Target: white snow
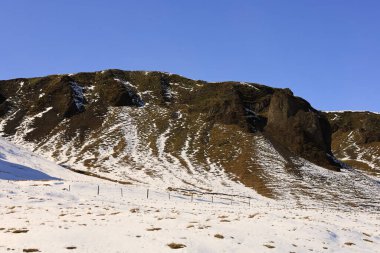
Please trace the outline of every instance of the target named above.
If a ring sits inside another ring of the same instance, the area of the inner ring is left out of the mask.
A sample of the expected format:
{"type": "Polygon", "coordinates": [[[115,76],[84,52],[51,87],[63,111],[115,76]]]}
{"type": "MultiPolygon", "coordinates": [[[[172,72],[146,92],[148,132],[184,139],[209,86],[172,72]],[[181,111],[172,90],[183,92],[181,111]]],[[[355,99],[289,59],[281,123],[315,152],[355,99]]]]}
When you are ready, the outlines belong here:
{"type": "Polygon", "coordinates": [[[261,90],[252,84],[245,82],[240,82],[240,84],[248,86],[253,88],[257,90],[261,90]]]}
{"type": "Polygon", "coordinates": [[[43,114],[44,114],[54,108],[52,107],[47,107],[45,110],[35,115],[34,114],[34,118],[39,118],[43,116],[43,114]]]}
{"type": "Polygon", "coordinates": [[[122,185],[76,174],[0,139],[0,162],[2,171],[5,163],[11,163],[15,166],[23,166],[63,180],[51,180],[47,176],[40,181],[32,181],[35,175],[6,166],[8,172],[0,174],[0,252],[19,252],[30,249],[37,249],[42,252],[68,252],[71,247],[73,252],[197,252],[201,253],[222,252],[362,252],[374,253],[379,252],[380,236],[380,222],[378,213],[337,210],[339,209],[291,208],[284,202],[260,198],[252,199],[215,195],[194,194],[193,197],[179,192],[168,192],[163,189],[149,189],[149,199],[146,192],[149,186],[122,185]],[[184,248],[175,250],[168,247],[170,243],[184,244],[184,248]],[[21,179],[17,176],[23,177],[24,181],[8,181],[8,179],[21,179]],[[15,178],[4,177],[8,173],[15,178]],[[214,236],[220,234],[221,239],[214,236]]]}
{"type": "Polygon", "coordinates": [[[115,81],[123,83],[126,87],[132,87],[136,89],[137,89],[137,87],[133,85],[133,84],[128,81],[124,81],[117,78],[114,78],[115,81]]]}
{"type": "Polygon", "coordinates": [[[380,116],[380,112],[365,111],[359,110],[338,110],[334,111],[324,111],[322,112],[329,113],[342,113],[351,112],[366,113],[379,114],[380,116]]]}
{"type": "Polygon", "coordinates": [[[89,90],[92,91],[95,89],[95,86],[93,85],[86,88],[89,90]]]}
{"type": "Polygon", "coordinates": [[[19,88],[16,93],[17,93],[21,90],[25,83],[26,82],[22,81],[19,83],[19,88]]]}
{"type": "Polygon", "coordinates": [[[71,179],[75,178],[77,175],[58,165],[52,162],[38,156],[28,151],[22,149],[7,141],[0,137],[0,179],[13,180],[28,180],[32,179],[47,180],[54,178],[71,179]]]}

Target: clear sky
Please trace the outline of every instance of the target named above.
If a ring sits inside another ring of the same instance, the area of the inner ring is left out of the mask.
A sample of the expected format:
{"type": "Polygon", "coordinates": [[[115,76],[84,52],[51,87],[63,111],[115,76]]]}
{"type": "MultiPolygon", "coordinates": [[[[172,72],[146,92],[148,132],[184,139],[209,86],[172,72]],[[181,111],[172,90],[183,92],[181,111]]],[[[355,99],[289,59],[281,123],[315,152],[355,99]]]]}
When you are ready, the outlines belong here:
{"type": "Polygon", "coordinates": [[[290,87],[295,94],[308,100],[315,108],[323,110],[363,110],[380,111],[380,1],[375,0],[177,0],[5,0],[0,0],[0,79],[40,76],[57,73],[68,73],[116,68],[127,70],[159,70],[183,75],[193,79],[212,81],[230,80],[256,82],[276,87],[290,87]]]}

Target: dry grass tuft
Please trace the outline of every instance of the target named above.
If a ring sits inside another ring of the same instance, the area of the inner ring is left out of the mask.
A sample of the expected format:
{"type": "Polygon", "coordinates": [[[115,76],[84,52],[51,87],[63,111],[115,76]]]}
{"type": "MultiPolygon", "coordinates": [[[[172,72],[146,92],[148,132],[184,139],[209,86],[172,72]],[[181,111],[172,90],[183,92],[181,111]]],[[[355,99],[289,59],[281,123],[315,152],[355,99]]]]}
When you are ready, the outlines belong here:
{"type": "Polygon", "coordinates": [[[26,233],[30,230],[26,229],[15,229],[17,230],[13,230],[12,233],[17,233],[15,234],[22,233],[26,233]]]}
{"type": "Polygon", "coordinates": [[[259,213],[254,213],[256,214],[252,214],[247,217],[249,218],[253,218],[259,215],[259,213]]]}
{"type": "Polygon", "coordinates": [[[178,249],[186,247],[186,245],[178,243],[173,243],[175,242],[168,244],[166,245],[168,246],[172,249],[178,249]]]}
{"type": "Polygon", "coordinates": [[[162,229],[160,228],[150,228],[145,230],[149,231],[158,231],[162,229]]]}
{"type": "Polygon", "coordinates": [[[39,249],[31,248],[29,249],[23,249],[23,252],[40,252],[40,250],[39,249]]]}
{"type": "Polygon", "coordinates": [[[215,234],[214,237],[220,239],[224,239],[224,236],[220,234],[215,234]]]}

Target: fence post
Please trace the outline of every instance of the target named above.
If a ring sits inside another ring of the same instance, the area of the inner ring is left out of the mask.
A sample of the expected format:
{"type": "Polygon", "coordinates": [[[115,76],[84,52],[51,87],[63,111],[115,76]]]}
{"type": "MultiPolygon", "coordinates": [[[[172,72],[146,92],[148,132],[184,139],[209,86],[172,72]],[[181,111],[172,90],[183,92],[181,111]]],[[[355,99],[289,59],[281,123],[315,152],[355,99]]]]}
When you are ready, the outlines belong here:
{"type": "Polygon", "coordinates": [[[193,202],[193,193],[191,193],[191,202],[193,202]]]}
{"type": "Polygon", "coordinates": [[[123,197],[123,190],[124,189],[120,188],[121,192],[121,197],[123,197]]]}
{"type": "Polygon", "coordinates": [[[250,205],[250,197],[248,197],[249,203],[249,207],[250,205]]]}
{"type": "Polygon", "coordinates": [[[69,184],[69,191],[71,191],[71,188],[69,184]]]}
{"type": "Polygon", "coordinates": [[[231,204],[232,206],[233,199],[232,195],[231,198],[231,204]]]}
{"type": "Polygon", "coordinates": [[[97,195],[99,195],[100,189],[99,184],[97,190],[97,195]]]}
{"type": "Polygon", "coordinates": [[[147,189],[147,200],[149,197],[149,189],[147,189]]]}

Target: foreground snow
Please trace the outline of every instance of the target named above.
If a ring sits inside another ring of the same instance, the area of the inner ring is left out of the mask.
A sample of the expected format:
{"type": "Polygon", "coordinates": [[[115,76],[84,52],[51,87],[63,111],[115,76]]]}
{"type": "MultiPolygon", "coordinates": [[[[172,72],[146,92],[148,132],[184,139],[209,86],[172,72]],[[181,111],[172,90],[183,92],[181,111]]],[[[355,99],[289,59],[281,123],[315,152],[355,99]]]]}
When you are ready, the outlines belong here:
{"type": "Polygon", "coordinates": [[[135,185],[122,185],[74,173],[0,139],[0,252],[149,252],[333,252],[380,252],[380,213],[368,212],[359,212],[352,209],[336,210],[323,205],[318,208],[300,209],[284,201],[275,201],[251,194],[251,199],[246,198],[215,195],[191,195],[178,192],[169,192],[164,189],[149,189],[149,194],[147,199],[147,187],[135,185]]]}
{"type": "Polygon", "coordinates": [[[169,196],[164,192],[150,191],[146,200],[146,189],[133,186],[122,186],[123,196],[121,194],[121,186],[112,183],[100,182],[100,195],[97,195],[97,184],[87,182],[53,181],[1,181],[0,196],[1,201],[0,216],[0,253],[10,249],[20,252],[25,249],[37,249],[42,252],[67,252],[71,247],[74,252],[229,252],[370,252],[380,252],[380,222],[378,214],[324,210],[286,209],[278,203],[267,203],[260,201],[252,201],[250,206],[246,203],[239,203],[235,201],[231,204],[229,199],[214,198],[213,204],[209,197],[195,198],[191,203],[191,197],[173,193],[169,196]],[[187,247],[175,250],[168,247],[170,243],[182,244],[187,247]],[[217,238],[218,234],[225,238],[217,238]]]}

